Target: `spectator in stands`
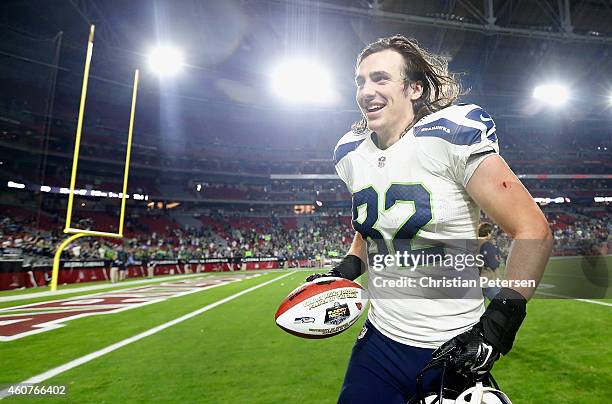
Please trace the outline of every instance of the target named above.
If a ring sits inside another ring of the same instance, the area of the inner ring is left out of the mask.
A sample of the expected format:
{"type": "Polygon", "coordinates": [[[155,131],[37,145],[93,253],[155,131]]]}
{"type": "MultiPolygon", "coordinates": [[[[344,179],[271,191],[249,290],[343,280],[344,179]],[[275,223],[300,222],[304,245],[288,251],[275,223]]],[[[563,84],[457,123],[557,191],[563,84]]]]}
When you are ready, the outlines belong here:
{"type": "Polygon", "coordinates": [[[122,281],[126,279],[127,265],[128,258],[127,253],[125,250],[124,246],[119,246],[116,255],[116,262],[118,269],[118,281],[122,281]]]}
{"type": "MultiPolygon", "coordinates": [[[[494,228],[492,224],[486,222],[480,224],[478,230],[478,235],[480,243],[479,252],[482,256],[484,264],[480,269],[480,276],[488,279],[489,280],[496,280],[499,278],[498,269],[499,268],[501,259],[499,250],[495,244],[495,239],[492,238],[492,232],[494,228]]],[[[483,288],[483,295],[491,301],[500,290],[499,287],[494,286],[483,288]]]]}

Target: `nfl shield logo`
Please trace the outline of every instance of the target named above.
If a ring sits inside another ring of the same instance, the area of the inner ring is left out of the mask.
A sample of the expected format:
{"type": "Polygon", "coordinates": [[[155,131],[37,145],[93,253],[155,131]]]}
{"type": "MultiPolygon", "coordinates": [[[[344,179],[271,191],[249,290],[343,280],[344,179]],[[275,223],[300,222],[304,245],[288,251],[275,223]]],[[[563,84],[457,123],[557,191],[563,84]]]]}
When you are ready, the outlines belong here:
{"type": "Polygon", "coordinates": [[[380,158],[379,156],[378,162],[378,166],[379,168],[383,168],[385,165],[386,158],[385,156],[381,156],[380,158]]]}

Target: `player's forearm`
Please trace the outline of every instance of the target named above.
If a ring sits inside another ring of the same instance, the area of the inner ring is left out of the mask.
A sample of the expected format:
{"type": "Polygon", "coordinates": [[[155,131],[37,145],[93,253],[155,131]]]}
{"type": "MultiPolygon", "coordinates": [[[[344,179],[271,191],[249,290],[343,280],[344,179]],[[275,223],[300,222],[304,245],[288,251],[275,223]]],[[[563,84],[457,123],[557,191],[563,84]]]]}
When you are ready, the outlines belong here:
{"type": "Polygon", "coordinates": [[[360,233],[356,232],[347,255],[354,255],[360,258],[364,263],[368,262],[367,256],[367,252],[366,243],[363,239],[360,233]]]}
{"type": "MultiPolygon", "coordinates": [[[[521,280],[534,280],[536,288],[543,274],[552,250],[553,239],[547,223],[543,223],[539,225],[531,227],[529,230],[517,233],[511,247],[506,266],[507,270],[507,279],[512,281],[521,280]]],[[[535,287],[515,287],[511,287],[522,294],[526,299],[530,299],[535,291],[535,287]]]]}
{"type": "Polygon", "coordinates": [[[552,238],[547,220],[527,190],[500,156],[492,156],[483,161],[478,167],[467,184],[466,189],[475,202],[514,240],[507,264],[507,280],[534,280],[536,285],[529,287],[512,287],[527,299],[531,297],[543,273],[552,248],[552,238]]]}

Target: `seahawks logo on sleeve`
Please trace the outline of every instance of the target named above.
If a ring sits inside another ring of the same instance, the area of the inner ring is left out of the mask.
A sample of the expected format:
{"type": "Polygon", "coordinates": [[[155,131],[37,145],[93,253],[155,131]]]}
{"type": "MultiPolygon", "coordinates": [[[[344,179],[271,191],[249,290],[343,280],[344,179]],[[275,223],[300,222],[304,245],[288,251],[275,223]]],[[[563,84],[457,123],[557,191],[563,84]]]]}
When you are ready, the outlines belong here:
{"type": "Polygon", "coordinates": [[[486,111],[479,107],[478,106],[466,115],[466,118],[470,119],[474,121],[483,123],[486,128],[486,132],[487,139],[494,142],[497,141],[496,126],[492,118],[486,111]]]}
{"type": "Polygon", "coordinates": [[[495,124],[491,116],[484,110],[478,106],[472,104],[468,105],[457,105],[446,108],[425,118],[422,122],[417,123],[414,129],[414,137],[435,137],[443,139],[452,144],[470,146],[479,143],[483,140],[483,133],[490,142],[497,142],[496,129],[495,124]]]}

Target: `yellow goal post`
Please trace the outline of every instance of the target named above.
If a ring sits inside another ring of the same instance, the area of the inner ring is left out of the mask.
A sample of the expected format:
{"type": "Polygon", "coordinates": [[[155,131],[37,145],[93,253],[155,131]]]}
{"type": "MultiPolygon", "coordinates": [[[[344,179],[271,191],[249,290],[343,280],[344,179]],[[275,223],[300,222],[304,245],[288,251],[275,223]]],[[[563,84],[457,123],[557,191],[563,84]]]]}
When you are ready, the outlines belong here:
{"type": "Polygon", "coordinates": [[[63,250],[71,243],[78,238],[88,236],[123,238],[124,222],[130,162],[133,128],[137,94],[139,77],[139,70],[135,69],[130,117],[129,124],[127,145],[121,199],[121,204],[118,231],[117,233],[79,229],[72,227],[72,218],[74,198],[83,120],[84,109],[86,100],[88,82],[90,65],[93,51],[93,43],[95,26],[91,25],[88,40],[81,95],[76,132],[76,136],[73,154],[73,160],[70,183],[64,233],[71,235],[58,246],[54,256],[52,272],[52,277],[50,287],[51,291],[57,290],[60,263],[63,250]]]}

